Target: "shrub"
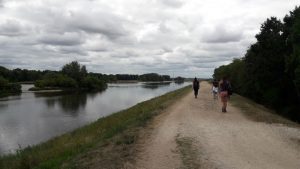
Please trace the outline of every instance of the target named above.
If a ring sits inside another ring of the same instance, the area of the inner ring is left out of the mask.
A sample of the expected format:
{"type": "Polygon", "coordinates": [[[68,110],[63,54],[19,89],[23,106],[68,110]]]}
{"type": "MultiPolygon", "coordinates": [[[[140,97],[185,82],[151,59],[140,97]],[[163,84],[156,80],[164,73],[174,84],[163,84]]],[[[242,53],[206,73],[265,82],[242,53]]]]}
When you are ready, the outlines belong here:
{"type": "Polygon", "coordinates": [[[107,86],[105,82],[95,77],[89,76],[88,76],[84,78],[82,82],[80,87],[85,88],[89,90],[104,90],[107,86]]]}

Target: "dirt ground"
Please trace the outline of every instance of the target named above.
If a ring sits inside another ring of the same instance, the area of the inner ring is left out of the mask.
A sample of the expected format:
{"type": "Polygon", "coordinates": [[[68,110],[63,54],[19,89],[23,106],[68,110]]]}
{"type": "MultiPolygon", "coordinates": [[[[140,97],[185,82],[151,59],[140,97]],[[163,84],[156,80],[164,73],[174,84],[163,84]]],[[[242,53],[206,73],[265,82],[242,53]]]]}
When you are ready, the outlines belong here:
{"type": "Polygon", "coordinates": [[[212,168],[225,169],[300,169],[300,129],[297,125],[293,126],[276,123],[267,123],[251,120],[244,115],[241,109],[234,107],[229,103],[228,109],[228,113],[222,113],[219,100],[214,100],[210,91],[212,87],[206,82],[201,82],[199,96],[196,100],[193,96],[192,89],[190,93],[170,107],[163,113],[154,118],[146,131],[142,133],[137,144],[137,152],[134,166],[130,166],[130,168],[148,169],[198,168],[210,169],[212,168]]]}

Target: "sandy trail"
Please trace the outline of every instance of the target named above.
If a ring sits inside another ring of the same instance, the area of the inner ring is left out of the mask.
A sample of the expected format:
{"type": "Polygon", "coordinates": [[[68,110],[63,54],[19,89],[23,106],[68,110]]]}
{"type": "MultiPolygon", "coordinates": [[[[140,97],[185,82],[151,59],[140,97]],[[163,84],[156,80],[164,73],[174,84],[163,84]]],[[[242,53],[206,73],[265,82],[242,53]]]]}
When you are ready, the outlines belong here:
{"type": "Polygon", "coordinates": [[[210,85],[206,82],[201,82],[199,99],[195,99],[192,92],[167,109],[164,113],[156,117],[150,126],[151,129],[145,134],[139,146],[140,148],[137,158],[136,168],[155,169],[180,168],[208,168],[231,169],[300,169],[300,129],[296,127],[288,127],[284,125],[276,124],[270,124],[252,121],[244,116],[239,109],[234,107],[229,104],[228,113],[221,113],[221,106],[219,102],[213,99],[210,90],[210,85]]]}

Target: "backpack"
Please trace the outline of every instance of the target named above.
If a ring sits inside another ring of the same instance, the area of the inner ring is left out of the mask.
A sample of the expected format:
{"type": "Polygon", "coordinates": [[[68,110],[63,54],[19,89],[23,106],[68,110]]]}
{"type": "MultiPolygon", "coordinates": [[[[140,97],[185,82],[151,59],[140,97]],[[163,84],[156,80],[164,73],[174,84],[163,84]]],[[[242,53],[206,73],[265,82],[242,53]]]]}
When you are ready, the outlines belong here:
{"type": "Polygon", "coordinates": [[[226,86],[228,94],[228,95],[232,95],[233,94],[233,90],[230,83],[228,81],[226,82],[226,86]]]}

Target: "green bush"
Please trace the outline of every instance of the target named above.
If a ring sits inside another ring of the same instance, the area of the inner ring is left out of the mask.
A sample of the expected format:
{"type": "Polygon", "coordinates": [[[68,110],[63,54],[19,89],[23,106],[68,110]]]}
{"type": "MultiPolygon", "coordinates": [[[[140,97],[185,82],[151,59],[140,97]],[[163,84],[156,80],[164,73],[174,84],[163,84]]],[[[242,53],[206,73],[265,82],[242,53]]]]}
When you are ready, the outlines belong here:
{"type": "Polygon", "coordinates": [[[1,76],[0,77],[0,90],[5,90],[5,89],[8,85],[9,84],[8,80],[7,80],[1,76]]]}
{"type": "Polygon", "coordinates": [[[1,94],[0,94],[1,96],[5,96],[9,94],[18,93],[22,92],[21,91],[21,85],[16,83],[9,83],[9,81],[4,78],[0,76],[0,90],[1,94]]]}
{"type": "Polygon", "coordinates": [[[77,82],[73,79],[64,75],[58,74],[56,75],[46,75],[43,80],[39,80],[35,82],[35,87],[43,88],[48,87],[52,87],[69,88],[77,88],[78,86],[77,82]]]}
{"type": "Polygon", "coordinates": [[[89,90],[104,90],[107,86],[105,82],[95,77],[89,76],[88,76],[84,78],[82,82],[80,87],[83,88],[85,88],[89,90]]]}

